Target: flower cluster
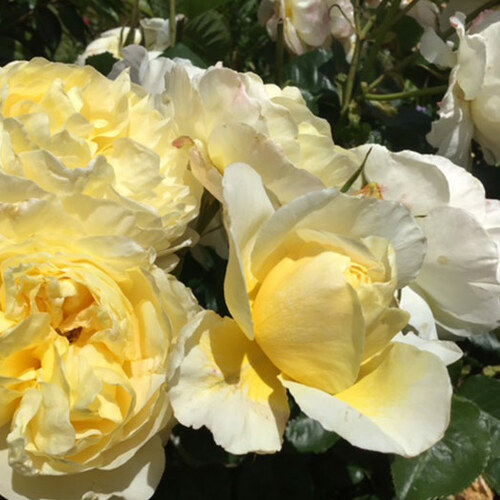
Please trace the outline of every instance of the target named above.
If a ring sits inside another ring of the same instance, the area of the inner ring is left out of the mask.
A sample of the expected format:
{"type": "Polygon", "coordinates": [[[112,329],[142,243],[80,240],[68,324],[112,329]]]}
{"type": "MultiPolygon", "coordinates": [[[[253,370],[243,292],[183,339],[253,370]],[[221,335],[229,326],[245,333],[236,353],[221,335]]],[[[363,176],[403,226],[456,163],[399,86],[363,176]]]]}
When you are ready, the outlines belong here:
{"type": "MultiPolygon", "coordinates": [[[[365,145],[347,150],[334,144],[328,122],[312,114],[297,87],[266,84],[259,76],[216,65],[203,70],[182,59],[153,58],[147,49],[167,46],[168,23],[155,19],[145,26],[146,46],[120,47],[125,30],[105,36],[117,46],[121,59],[107,78],[88,66],[51,63],[43,59],[11,63],[0,69],[0,493],[5,499],[145,499],[152,497],[164,468],[163,445],[175,423],[210,429],[216,442],[233,454],[277,452],[290,416],[289,393],[303,413],[359,448],[414,457],[440,441],[449,423],[452,387],[446,366],[461,358],[461,350],[450,340],[484,333],[500,326],[500,205],[487,198],[480,182],[448,158],[405,151],[394,153],[380,145],[365,145]],[[185,253],[200,242],[201,221],[223,221],[217,232],[218,253],[228,256],[224,287],[227,317],[202,308],[187,287],[170,273],[185,253]],[[158,29],[150,45],[147,28],[158,29]]],[[[468,33],[456,18],[460,44],[457,54],[438,50],[430,28],[421,48],[430,58],[455,62],[451,86],[432,134],[448,154],[474,135],[491,158],[497,154],[490,124],[496,86],[492,41],[498,25],[496,13],[479,20],[468,33]],[[460,128],[445,141],[440,131],[450,120],[460,128]]],[[[333,36],[350,41],[353,10],[350,1],[263,1],[260,11],[271,33],[283,18],[285,41],[296,54],[324,44],[333,36]]],[[[432,18],[421,23],[435,26],[437,11],[432,7],[432,18]]]]}

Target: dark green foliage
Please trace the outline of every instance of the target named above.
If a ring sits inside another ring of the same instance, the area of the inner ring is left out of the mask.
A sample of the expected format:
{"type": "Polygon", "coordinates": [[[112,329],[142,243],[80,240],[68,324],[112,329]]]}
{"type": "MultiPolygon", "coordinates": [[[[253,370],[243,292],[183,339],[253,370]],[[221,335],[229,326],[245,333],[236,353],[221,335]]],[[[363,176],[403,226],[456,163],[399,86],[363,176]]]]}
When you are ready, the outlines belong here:
{"type": "Polygon", "coordinates": [[[104,52],[104,53],[92,56],[90,56],[86,59],[85,64],[94,67],[98,71],[105,76],[109,74],[114,64],[118,61],[112,54],[108,52],[104,52]]]}
{"type": "Polygon", "coordinates": [[[230,31],[228,27],[226,18],[220,13],[214,10],[209,11],[190,19],[185,23],[182,42],[192,48],[194,52],[200,55],[203,60],[210,64],[214,64],[219,61],[224,59],[229,52],[232,44],[230,31]]]}
{"type": "Polygon", "coordinates": [[[162,55],[166,57],[173,58],[177,57],[187,59],[191,61],[195,65],[202,68],[206,68],[207,66],[204,60],[189,47],[182,43],[178,43],[175,47],[170,48],[165,51],[162,55]]]}
{"type": "Polygon", "coordinates": [[[484,470],[490,456],[489,435],[489,427],[476,405],[464,400],[454,399],[450,424],[443,439],[429,450],[414,458],[410,459],[396,457],[392,466],[392,470],[396,492],[399,499],[404,500],[423,500],[434,497],[456,494],[468,487],[484,470]]]}
{"type": "Polygon", "coordinates": [[[231,0],[178,0],[178,11],[183,13],[189,18],[195,18],[200,15],[218,8],[227,4],[231,0]]]}
{"type": "Polygon", "coordinates": [[[288,442],[300,453],[321,453],[326,451],[338,441],[340,437],[334,433],[326,431],[323,428],[318,422],[302,414],[297,417],[289,421],[285,434],[288,442]]]}

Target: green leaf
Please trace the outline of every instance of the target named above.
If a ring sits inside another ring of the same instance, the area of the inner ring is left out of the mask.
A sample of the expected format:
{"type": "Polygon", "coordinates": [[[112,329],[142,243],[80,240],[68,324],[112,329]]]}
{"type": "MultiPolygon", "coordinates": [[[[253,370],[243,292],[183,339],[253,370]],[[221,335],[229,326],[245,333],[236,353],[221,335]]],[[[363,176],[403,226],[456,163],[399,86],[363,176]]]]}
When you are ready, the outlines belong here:
{"type": "Polygon", "coordinates": [[[187,59],[191,61],[195,66],[202,68],[206,68],[207,66],[203,59],[189,48],[189,47],[181,43],[178,43],[172,48],[167,49],[162,55],[163,57],[173,58],[177,57],[187,59]]]}
{"type": "Polygon", "coordinates": [[[500,362],[500,341],[494,332],[484,334],[471,336],[468,340],[473,346],[472,355],[477,354],[479,359],[480,359],[484,362],[494,364],[500,362]]]}
{"type": "Polygon", "coordinates": [[[417,45],[421,38],[424,30],[418,23],[416,20],[408,16],[404,16],[393,28],[397,40],[401,49],[405,52],[409,52],[417,45]]]}
{"type": "Polygon", "coordinates": [[[104,53],[87,57],[85,64],[93,67],[102,74],[106,76],[109,74],[113,66],[118,60],[112,54],[108,52],[104,52],[104,53]]]}
{"type": "Polygon", "coordinates": [[[215,9],[229,3],[230,0],[179,0],[177,6],[178,11],[184,14],[189,18],[193,18],[210,10],[215,9]]]}
{"type": "Polygon", "coordinates": [[[491,460],[486,469],[484,475],[487,482],[496,492],[498,495],[500,492],[500,459],[496,458],[491,460]]]}
{"type": "Polygon", "coordinates": [[[283,80],[301,88],[313,93],[317,93],[324,90],[337,91],[327,75],[332,58],[332,53],[323,49],[317,49],[295,58],[285,66],[283,74],[283,80]]]}
{"type": "Polygon", "coordinates": [[[452,405],[451,421],[443,439],[427,451],[414,458],[408,459],[396,457],[392,465],[392,471],[395,489],[397,496],[400,500],[424,500],[429,498],[455,494],[467,488],[483,471],[486,466],[490,454],[488,425],[477,406],[470,402],[454,398],[452,405]]]}
{"type": "Polygon", "coordinates": [[[101,0],[88,0],[89,2],[88,7],[92,7],[97,13],[99,17],[103,17],[109,22],[115,25],[119,25],[119,15],[123,10],[125,3],[120,0],[107,0],[105,3],[101,0]]]}
{"type": "Polygon", "coordinates": [[[500,393],[500,381],[486,377],[480,376],[474,376],[467,379],[458,392],[460,396],[476,404],[480,410],[489,427],[491,448],[491,457],[485,471],[485,476],[489,484],[498,492],[500,492],[500,399],[498,396],[500,393]]]}
{"type": "Polygon", "coordinates": [[[209,11],[204,14],[186,22],[182,39],[184,44],[191,48],[205,60],[212,63],[215,63],[225,58],[231,50],[231,34],[226,22],[225,17],[217,11],[209,11]]]}
{"type": "Polygon", "coordinates": [[[290,421],[287,426],[285,434],[287,441],[291,443],[294,448],[301,453],[323,453],[336,443],[341,438],[335,433],[324,430],[320,423],[302,414],[290,421]]]}
{"type": "Polygon", "coordinates": [[[485,413],[491,418],[496,419],[500,424],[500,380],[493,379],[481,376],[474,376],[466,379],[457,394],[463,398],[473,402],[485,413]]]}
{"type": "Polygon", "coordinates": [[[62,23],[63,23],[64,27],[68,30],[70,35],[75,38],[82,43],[86,43],[86,36],[87,28],[85,24],[81,18],[73,5],[66,3],[57,3],[57,10],[62,23]]]}

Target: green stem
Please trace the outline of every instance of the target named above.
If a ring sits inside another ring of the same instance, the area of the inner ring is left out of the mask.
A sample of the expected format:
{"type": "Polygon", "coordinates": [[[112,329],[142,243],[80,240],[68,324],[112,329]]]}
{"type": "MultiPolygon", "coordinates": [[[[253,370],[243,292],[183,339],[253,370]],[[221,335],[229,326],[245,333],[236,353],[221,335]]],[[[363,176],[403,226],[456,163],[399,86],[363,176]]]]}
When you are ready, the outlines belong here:
{"type": "Polygon", "coordinates": [[[341,111],[341,115],[345,115],[347,112],[353,95],[354,85],[359,65],[363,42],[360,38],[356,37],[355,44],[355,48],[349,71],[348,77],[346,82],[345,89],[343,95],[343,103],[341,111]]]}
{"type": "Polygon", "coordinates": [[[387,5],[387,3],[390,1],[388,0],[382,0],[382,1],[377,8],[377,11],[382,12],[384,12],[383,11],[387,5]]]}
{"type": "Polygon", "coordinates": [[[368,53],[367,60],[361,76],[362,81],[366,81],[371,78],[379,52],[385,40],[386,36],[393,24],[394,17],[398,12],[401,0],[395,0],[395,2],[387,9],[383,11],[380,9],[382,5],[377,8],[377,17],[380,18],[379,15],[383,15],[383,20],[380,26],[374,35],[375,39],[373,45],[368,53]]]}
{"type": "Polygon", "coordinates": [[[282,73],[284,57],[284,20],[279,18],[277,25],[276,53],[275,60],[275,81],[276,85],[281,86],[282,82],[282,73]]]}
{"type": "Polygon", "coordinates": [[[360,27],[359,10],[360,12],[359,4],[359,0],[356,0],[354,8],[355,33],[356,35],[354,43],[354,52],[344,90],[342,98],[341,121],[347,115],[352,98],[353,95],[355,82],[359,67],[364,39],[370,28],[361,30],[360,27]]]}
{"type": "Polygon", "coordinates": [[[169,28],[170,46],[171,48],[175,46],[176,42],[177,29],[176,10],[176,4],[175,0],[170,0],[169,9],[169,28]]]}
{"type": "Polygon", "coordinates": [[[410,64],[414,62],[420,57],[420,53],[417,51],[408,56],[402,60],[397,64],[389,71],[382,74],[378,77],[372,82],[364,87],[364,94],[368,93],[378,87],[389,75],[400,71],[410,64]]]}
{"type": "Polygon", "coordinates": [[[364,99],[374,101],[389,101],[422,96],[426,96],[444,93],[447,89],[449,85],[440,85],[442,86],[431,87],[410,91],[387,94],[365,94],[364,99]]]}
{"type": "Polygon", "coordinates": [[[133,44],[135,40],[135,33],[136,29],[139,25],[139,0],[136,0],[133,7],[131,18],[129,26],[129,30],[127,36],[122,43],[123,28],[120,34],[120,48],[133,44]]]}

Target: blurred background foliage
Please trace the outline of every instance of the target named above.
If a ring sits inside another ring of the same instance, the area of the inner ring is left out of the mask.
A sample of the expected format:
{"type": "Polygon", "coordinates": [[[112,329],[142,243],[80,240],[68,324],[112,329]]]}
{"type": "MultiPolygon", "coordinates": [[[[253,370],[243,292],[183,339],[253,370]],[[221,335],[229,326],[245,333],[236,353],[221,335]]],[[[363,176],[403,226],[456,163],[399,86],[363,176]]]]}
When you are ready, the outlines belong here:
{"type": "MultiPolygon", "coordinates": [[[[450,426],[442,441],[419,457],[409,459],[359,450],[294,409],[292,418],[287,428],[282,453],[270,456],[232,456],[216,445],[208,431],[176,427],[166,447],[167,469],[154,499],[280,500],[377,499],[423,500],[428,498],[493,499],[493,490],[500,494],[500,342],[494,332],[461,343],[465,356],[449,368],[455,389],[450,426]],[[468,494],[457,495],[468,487],[468,494]]],[[[337,41],[328,49],[318,49],[299,56],[277,53],[276,47],[257,20],[258,0],[176,0],[176,13],[184,15],[178,20],[176,45],[166,50],[164,55],[186,57],[202,68],[220,62],[239,71],[254,71],[267,82],[296,85],[313,111],[329,121],[336,144],[351,147],[367,142],[380,143],[395,151],[410,149],[423,153],[433,152],[425,138],[447,84],[448,72],[431,65],[420,56],[416,47],[423,30],[413,18],[395,13],[391,21],[383,8],[371,13],[373,26],[364,42],[364,57],[354,69],[347,61],[342,47],[337,41]]],[[[140,18],[170,17],[170,0],[0,0],[0,64],[40,56],[56,61],[73,62],[89,43],[105,30],[121,26],[137,27],[140,18]]],[[[202,258],[185,255],[180,277],[195,293],[203,306],[226,314],[222,288],[226,262],[211,250],[204,247],[202,258]]],[[[497,168],[484,165],[477,149],[474,173],[483,180],[489,197],[500,198],[500,179],[497,168]]],[[[105,57],[92,63],[105,73],[114,59],[105,57]]]]}

